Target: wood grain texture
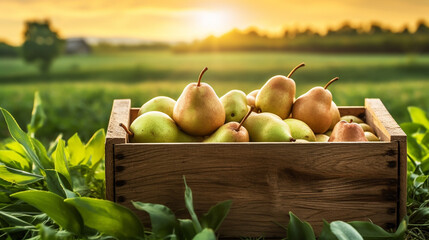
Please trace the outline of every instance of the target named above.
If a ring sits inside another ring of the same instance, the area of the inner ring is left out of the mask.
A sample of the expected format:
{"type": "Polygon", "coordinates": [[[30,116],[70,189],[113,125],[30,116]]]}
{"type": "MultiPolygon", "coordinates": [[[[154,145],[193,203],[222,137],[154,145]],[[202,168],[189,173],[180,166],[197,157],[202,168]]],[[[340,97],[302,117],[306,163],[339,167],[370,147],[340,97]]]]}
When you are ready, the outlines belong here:
{"type": "MultiPolygon", "coordinates": [[[[288,212],[292,211],[302,219],[310,222],[317,232],[321,230],[323,218],[329,221],[338,220],[369,220],[386,227],[395,225],[397,220],[398,178],[398,147],[396,142],[366,142],[362,143],[228,143],[207,144],[191,143],[151,144],[115,144],[115,163],[117,168],[115,181],[116,189],[116,200],[133,209],[130,200],[166,204],[180,217],[187,217],[183,197],[184,187],[182,176],[186,175],[188,185],[193,189],[196,211],[201,215],[217,202],[229,199],[233,200],[232,209],[220,231],[221,237],[239,237],[246,233],[250,236],[283,237],[286,233],[272,222],[288,223],[288,212]]],[[[146,215],[136,210],[141,218],[148,219],[146,215]]]]}
{"type": "Polygon", "coordinates": [[[397,142],[398,146],[398,166],[399,164],[398,171],[399,180],[398,189],[399,194],[398,209],[398,221],[400,221],[406,214],[407,186],[407,153],[406,140],[407,136],[390,114],[386,108],[383,104],[380,99],[365,99],[365,105],[367,120],[372,127],[373,127],[377,134],[382,140],[387,141],[397,142]]]}
{"type": "Polygon", "coordinates": [[[365,107],[361,106],[338,106],[339,112],[340,112],[340,116],[351,115],[356,116],[362,119],[363,120],[365,120],[365,107]]]}
{"type": "Polygon", "coordinates": [[[119,123],[122,123],[129,127],[130,112],[131,104],[131,99],[123,99],[121,100],[114,100],[110,117],[106,135],[105,148],[105,168],[106,190],[106,198],[109,200],[114,201],[114,194],[115,163],[114,159],[115,153],[114,148],[115,144],[127,143],[127,135],[123,129],[119,125],[119,123]]]}

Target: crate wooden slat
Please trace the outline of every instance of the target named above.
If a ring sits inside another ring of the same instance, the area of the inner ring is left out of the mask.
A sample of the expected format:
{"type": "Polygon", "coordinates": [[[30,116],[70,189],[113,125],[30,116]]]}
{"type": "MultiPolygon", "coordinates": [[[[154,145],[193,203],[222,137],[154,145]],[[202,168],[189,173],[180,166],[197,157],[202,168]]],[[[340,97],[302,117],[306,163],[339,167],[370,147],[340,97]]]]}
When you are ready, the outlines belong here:
{"type": "MultiPolygon", "coordinates": [[[[383,141],[379,142],[345,143],[170,143],[161,144],[153,143],[141,144],[129,143],[122,130],[108,132],[106,142],[106,163],[107,195],[108,199],[119,202],[133,209],[130,200],[166,204],[180,217],[188,217],[184,203],[183,194],[184,188],[182,176],[186,175],[188,185],[193,189],[196,212],[201,215],[217,202],[229,199],[233,200],[232,208],[220,231],[221,237],[262,236],[273,238],[280,238],[286,236],[284,231],[272,222],[288,223],[288,212],[292,211],[302,219],[310,222],[317,232],[321,230],[323,220],[370,220],[386,228],[393,228],[405,214],[406,172],[406,136],[399,127],[378,99],[367,99],[364,107],[339,107],[342,115],[350,114],[362,117],[374,128],[383,141]]],[[[129,108],[129,104],[114,104],[111,116],[121,115],[128,108],[128,113],[119,118],[111,118],[109,125],[129,124],[136,117],[138,109],[129,108]]],[[[136,211],[139,216],[147,222],[148,217],[142,212],[136,211]]]]}

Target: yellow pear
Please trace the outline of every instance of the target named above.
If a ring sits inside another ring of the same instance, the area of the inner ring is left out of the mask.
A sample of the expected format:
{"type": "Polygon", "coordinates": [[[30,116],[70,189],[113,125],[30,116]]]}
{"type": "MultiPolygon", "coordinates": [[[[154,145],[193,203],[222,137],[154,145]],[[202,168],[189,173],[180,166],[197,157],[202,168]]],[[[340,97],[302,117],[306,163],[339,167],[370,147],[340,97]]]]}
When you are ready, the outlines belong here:
{"type": "Polygon", "coordinates": [[[259,113],[252,112],[244,123],[244,127],[246,128],[249,133],[250,141],[257,142],[288,142],[295,141],[291,135],[290,129],[287,123],[286,123],[278,116],[272,113],[265,112],[259,113]]]}
{"type": "Polygon", "coordinates": [[[207,66],[201,72],[197,83],[191,83],[186,86],[176,103],[173,112],[173,118],[182,130],[191,135],[198,136],[206,136],[214,132],[218,128],[224,124],[225,120],[225,110],[220,100],[211,86],[205,83],[201,83],[202,76],[207,69],[207,66]]]}
{"type": "Polygon", "coordinates": [[[297,140],[302,139],[313,142],[317,140],[316,139],[315,135],[309,126],[304,122],[300,120],[292,118],[289,118],[284,120],[289,126],[291,133],[292,137],[297,140]]]}
{"type": "Polygon", "coordinates": [[[211,136],[204,140],[204,142],[249,142],[249,136],[248,132],[245,127],[242,126],[252,111],[252,109],[250,109],[247,114],[241,121],[240,123],[236,122],[229,122],[225,124],[216,130],[211,136]]]}
{"type": "Polygon", "coordinates": [[[369,132],[374,133],[374,131],[372,127],[365,123],[358,123],[358,125],[360,125],[365,132],[369,132]]]}
{"type": "Polygon", "coordinates": [[[281,75],[277,75],[269,79],[265,84],[260,90],[256,97],[255,102],[255,106],[258,111],[264,112],[268,112],[273,113],[279,116],[280,118],[285,119],[289,116],[291,111],[296,91],[296,86],[294,80],[290,78],[293,73],[299,68],[306,65],[303,62],[291,71],[287,77],[281,75]]]}
{"type": "Polygon", "coordinates": [[[337,106],[334,101],[332,101],[330,111],[332,119],[331,126],[330,124],[329,130],[332,130],[335,126],[341,119],[339,111],[337,106]]]}
{"type": "Polygon", "coordinates": [[[246,96],[247,100],[247,104],[252,107],[256,106],[255,105],[255,101],[256,97],[259,92],[259,89],[255,90],[254,90],[251,92],[246,96]]]}
{"type": "Polygon", "coordinates": [[[351,121],[355,123],[363,123],[365,122],[361,119],[355,116],[351,115],[344,115],[346,116],[342,116],[341,119],[342,120],[346,121],[347,122],[351,122],[351,121]]]}
{"type": "Polygon", "coordinates": [[[322,133],[326,132],[330,127],[332,122],[331,107],[332,100],[332,96],[330,92],[327,88],[330,84],[339,79],[336,77],[328,82],[324,87],[315,87],[311,89],[306,93],[298,97],[293,105],[292,112],[292,117],[300,120],[305,122],[312,129],[315,134],[322,133]]]}
{"type": "Polygon", "coordinates": [[[139,108],[138,116],[142,115],[144,113],[151,111],[158,111],[163,112],[172,117],[173,113],[174,105],[175,107],[176,102],[175,100],[169,97],[163,96],[159,96],[150,100],[141,106],[140,110],[139,108]]]}
{"type": "Polygon", "coordinates": [[[316,137],[316,142],[328,142],[329,138],[329,136],[325,134],[317,134],[315,135],[316,137]]]}
{"type": "Polygon", "coordinates": [[[223,96],[220,99],[225,110],[225,121],[228,122],[240,122],[246,114],[248,112],[248,108],[246,96],[244,92],[239,90],[231,90],[223,96]]]}
{"type": "Polygon", "coordinates": [[[374,133],[367,131],[364,132],[364,133],[367,140],[370,141],[380,141],[380,140],[374,133]]]}

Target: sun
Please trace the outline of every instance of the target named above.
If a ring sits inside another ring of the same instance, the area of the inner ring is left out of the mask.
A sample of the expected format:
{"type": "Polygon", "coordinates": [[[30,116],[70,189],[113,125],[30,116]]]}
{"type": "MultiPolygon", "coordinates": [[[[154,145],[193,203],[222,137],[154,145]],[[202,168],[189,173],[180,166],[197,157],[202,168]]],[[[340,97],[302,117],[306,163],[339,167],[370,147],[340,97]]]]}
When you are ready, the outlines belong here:
{"type": "Polygon", "coordinates": [[[215,35],[224,33],[230,29],[228,28],[231,28],[228,15],[226,12],[216,11],[199,11],[196,17],[196,22],[199,27],[201,31],[209,34],[215,34],[215,35]]]}

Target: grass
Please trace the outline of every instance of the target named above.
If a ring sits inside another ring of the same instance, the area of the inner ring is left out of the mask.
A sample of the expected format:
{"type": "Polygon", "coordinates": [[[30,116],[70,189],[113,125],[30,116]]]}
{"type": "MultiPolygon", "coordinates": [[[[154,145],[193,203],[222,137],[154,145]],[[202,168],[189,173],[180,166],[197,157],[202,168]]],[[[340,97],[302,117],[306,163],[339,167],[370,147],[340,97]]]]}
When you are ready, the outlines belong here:
{"type": "MultiPolygon", "coordinates": [[[[334,76],[339,76],[340,80],[329,87],[337,105],[363,105],[365,97],[380,98],[398,122],[408,121],[406,106],[413,105],[429,110],[429,94],[426,93],[429,88],[429,55],[365,55],[311,54],[259,52],[176,54],[166,51],[146,51],[139,52],[100,54],[85,56],[67,56],[59,58],[54,64],[50,76],[43,76],[38,73],[36,67],[24,64],[21,59],[0,59],[0,106],[9,110],[21,125],[25,125],[31,111],[34,91],[39,90],[48,116],[47,126],[38,133],[50,140],[61,132],[67,137],[77,131],[85,141],[99,128],[106,128],[113,99],[122,98],[131,98],[134,107],[138,107],[148,100],[159,95],[164,95],[177,98],[185,86],[192,81],[196,81],[199,73],[204,66],[208,66],[209,70],[202,80],[212,85],[219,97],[232,89],[241,89],[247,93],[262,86],[269,77],[278,74],[286,75],[294,66],[303,61],[308,65],[293,75],[297,85],[297,96],[316,86],[322,86],[334,76]]],[[[9,136],[2,122],[0,123],[0,139],[9,136]]]]}

